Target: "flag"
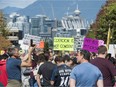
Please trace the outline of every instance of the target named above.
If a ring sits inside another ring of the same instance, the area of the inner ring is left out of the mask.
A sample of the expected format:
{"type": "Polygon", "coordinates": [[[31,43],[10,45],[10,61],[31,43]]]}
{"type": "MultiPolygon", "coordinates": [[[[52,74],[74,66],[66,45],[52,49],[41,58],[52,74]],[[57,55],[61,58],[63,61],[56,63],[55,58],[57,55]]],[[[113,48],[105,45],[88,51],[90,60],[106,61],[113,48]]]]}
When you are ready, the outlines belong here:
{"type": "Polygon", "coordinates": [[[111,31],[110,26],[108,30],[107,41],[107,45],[106,43],[107,49],[109,49],[109,45],[111,37],[111,31]]]}

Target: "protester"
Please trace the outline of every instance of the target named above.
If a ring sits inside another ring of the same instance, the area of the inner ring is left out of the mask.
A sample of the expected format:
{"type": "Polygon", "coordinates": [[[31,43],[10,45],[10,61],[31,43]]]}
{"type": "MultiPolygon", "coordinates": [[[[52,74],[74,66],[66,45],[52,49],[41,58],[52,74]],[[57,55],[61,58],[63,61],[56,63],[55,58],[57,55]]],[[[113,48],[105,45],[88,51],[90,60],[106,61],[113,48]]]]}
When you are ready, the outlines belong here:
{"type": "Polygon", "coordinates": [[[109,60],[111,57],[111,53],[107,53],[105,57],[105,58],[109,60]]]}
{"type": "Polygon", "coordinates": [[[115,84],[112,82],[113,80],[114,77],[116,82],[116,77],[115,79],[116,73],[116,68],[115,70],[114,66],[109,60],[105,59],[105,58],[107,54],[107,48],[104,46],[99,46],[98,50],[98,54],[97,58],[96,58],[92,60],[91,59],[91,63],[98,67],[102,73],[103,75],[103,79],[104,87],[111,87],[115,84]]]}
{"type": "MultiPolygon", "coordinates": [[[[45,64],[43,63],[47,60],[45,60],[45,56],[44,53],[42,53],[38,55],[35,57],[37,59],[36,64],[37,62],[37,66],[33,71],[33,73],[35,77],[36,81],[34,84],[34,87],[38,87],[37,79],[37,75],[39,68],[42,64],[45,64]]],[[[42,77],[41,75],[39,79],[41,80],[42,78],[42,77]]],[[[42,81],[40,81],[40,82],[41,82],[42,81]]]]}
{"type": "Polygon", "coordinates": [[[99,87],[103,87],[103,78],[101,73],[99,69],[95,66],[89,63],[90,58],[90,54],[89,51],[83,50],[79,50],[81,51],[78,51],[77,55],[77,59],[80,64],[74,67],[70,75],[70,87],[97,87],[95,86],[99,87]]]}
{"type": "Polygon", "coordinates": [[[64,54],[66,55],[63,56],[63,60],[64,62],[67,66],[72,67],[73,62],[69,55],[64,54]]]}
{"type": "Polygon", "coordinates": [[[112,57],[108,59],[110,60],[109,61],[115,66],[116,62],[116,59],[113,57],[112,57]]]}
{"type": "Polygon", "coordinates": [[[8,55],[6,54],[2,54],[4,55],[0,55],[0,85],[1,83],[0,87],[6,87],[7,83],[8,77],[6,69],[6,61],[8,57],[8,55]]]}
{"type": "Polygon", "coordinates": [[[48,53],[44,53],[44,57],[45,57],[43,61],[45,61],[39,68],[37,75],[37,80],[39,87],[47,87],[45,86],[50,87],[51,86],[50,81],[52,74],[53,70],[56,66],[56,65],[52,63],[49,59],[49,53],[47,52],[48,53]],[[43,82],[40,81],[40,76],[42,76],[42,78],[43,82]]]}
{"type": "Polygon", "coordinates": [[[57,68],[54,69],[52,75],[51,80],[51,84],[56,87],[69,87],[69,77],[71,72],[71,68],[64,63],[64,59],[60,56],[59,56],[55,58],[55,61],[57,65],[57,68]]]}
{"type": "Polygon", "coordinates": [[[35,47],[29,47],[28,53],[25,57],[27,58],[27,61],[21,61],[21,59],[19,57],[19,52],[18,48],[14,47],[12,48],[10,48],[10,52],[9,53],[10,57],[7,61],[6,65],[8,76],[8,82],[7,87],[21,87],[21,67],[29,67],[33,64],[30,62],[32,62],[31,58],[31,54],[34,48],[35,47]]]}
{"type": "Polygon", "coordinates": [[[71,66],[72,70],[76,65],[80,64],[76,61],[78,61],[76,57],[73,57],[72,60],[73,61],[71,66]]]}
{"type": "Polygon", "coordinates": [[[32,67],[30,75],[30,77],[29,81],[30,87],[38,87],[38,85],[36,79],[37,72],[39,68],[40,64],[41,63],[38,63],[39,60],[41,56],[39,55],[43,54],[43,49],[37,48],[35,48],[33,52],[32,58],[33,57],[32,63],[32,67]]]}
{"type": "Polygon", "coordinates": [[[95,52],[91,52],[91,59],[95,59],[97,57],[95,52]]]}

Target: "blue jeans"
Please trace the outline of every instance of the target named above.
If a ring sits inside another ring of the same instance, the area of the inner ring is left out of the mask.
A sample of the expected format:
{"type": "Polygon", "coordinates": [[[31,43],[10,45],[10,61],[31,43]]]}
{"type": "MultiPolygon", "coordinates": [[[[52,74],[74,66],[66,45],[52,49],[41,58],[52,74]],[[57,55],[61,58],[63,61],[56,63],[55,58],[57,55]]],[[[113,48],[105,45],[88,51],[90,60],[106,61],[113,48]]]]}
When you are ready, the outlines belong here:
{"type": "Polygon", "coordinates": [[[37,82],[35,82],[34,85],[34,87],[39,87],[37,82]]]}
{"type": "Polygon", "coordinates": [[[34,87],[34,85],[36,81],[34,77],[31,77],[29,80],[30,87],[34,87]]]}

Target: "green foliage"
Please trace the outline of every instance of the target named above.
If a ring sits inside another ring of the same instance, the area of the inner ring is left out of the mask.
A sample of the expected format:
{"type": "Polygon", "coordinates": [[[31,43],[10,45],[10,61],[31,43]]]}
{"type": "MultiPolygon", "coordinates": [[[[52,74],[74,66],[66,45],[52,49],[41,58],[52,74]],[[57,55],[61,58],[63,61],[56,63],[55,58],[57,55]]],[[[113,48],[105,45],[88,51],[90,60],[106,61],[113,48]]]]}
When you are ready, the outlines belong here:
{"type": "Polygon", "coordinates": [[[116,43],[116,38],[115,40],[116,36],[115,34],[116,32],[116,28],[115,30],[116,26],[116,1],[114,0],[110,1],[112,0],[107,1],[107,2],[102,8],[98,14],[98,15],[94,24],[95,26],[92,25],[92,29],[96,29],[96,37],[95,35],[96,39],[100,39],[105,41],[106,44],[108,32],[109,26],[111,29],[112,35],[112,39],[110,43],[116,43]]]}
{"type": "Polygon", "coordinates": [[[49,50],[49,45],[47,41],[45,41],[44,46],[44,52],[48,52],[49,50]]]}
{"type": "Polygon", "coordinates": [[[3,14],[1,10],[0,13],[0,50],[2,50],[6,49],[12,45],[10,41],[7,39],[5,38],[8,36],[9,32],[8,28],[7,30],[7,25],[3,14]]]}
{"type": "Polygon", "coordinates": [[[89,29],[89,30],[86,37],[91,38],[93,38],[94,40],[95,36],[95,31],[93,29],[89,29]]]}
{"type": "Polygon", "coordinates": [[[3,50],[8,48],[12,45],[10,41],[6,39],[2,36],[0,34],[0,50],[3,50]]]}
{"type": "Polygon", "coordinates": [[[9,33],[9,29],[7,27],[7,23],[6,22],[3,14],[1,10],[0,12],[0,35],[1,35],[6,38],[7,37],[9,33]]]}

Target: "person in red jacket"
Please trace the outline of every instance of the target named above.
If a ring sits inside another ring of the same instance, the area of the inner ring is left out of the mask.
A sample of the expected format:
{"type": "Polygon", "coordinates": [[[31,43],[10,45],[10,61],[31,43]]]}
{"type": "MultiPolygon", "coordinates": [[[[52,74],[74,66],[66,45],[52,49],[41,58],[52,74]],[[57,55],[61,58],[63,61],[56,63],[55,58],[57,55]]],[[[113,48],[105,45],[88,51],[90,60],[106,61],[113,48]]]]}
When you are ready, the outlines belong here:
{"type": "Polygon", "coordinates": [[[8,57],[7,54],[2,54],[4,55],[0,55],[0,87],[6,87],[8,78],[6,68],[6,61],[8,57]]]}

